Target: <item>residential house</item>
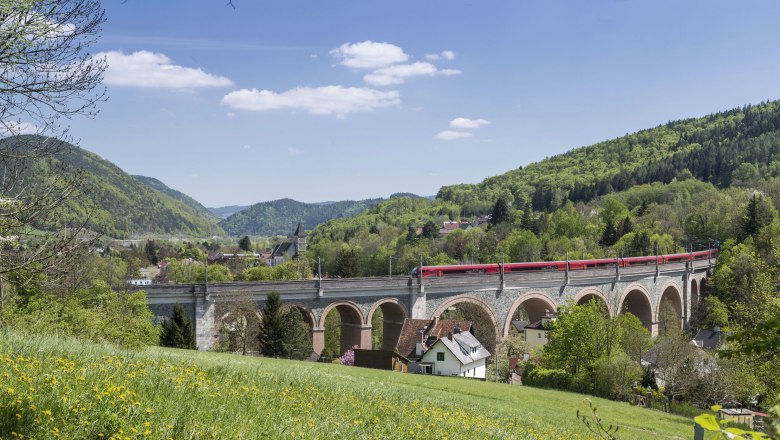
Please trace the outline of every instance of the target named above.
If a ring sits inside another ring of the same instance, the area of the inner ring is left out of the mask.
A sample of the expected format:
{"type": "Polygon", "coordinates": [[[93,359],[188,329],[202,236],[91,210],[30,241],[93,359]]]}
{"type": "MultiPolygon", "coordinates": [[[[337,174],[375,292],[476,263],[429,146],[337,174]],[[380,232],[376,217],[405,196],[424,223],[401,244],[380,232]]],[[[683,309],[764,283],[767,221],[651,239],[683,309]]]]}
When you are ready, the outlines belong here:
{"type": "Polygon", "coordinates": [[[303,254],[306,250],[307,245],[306,240],[306,232],[303,223],[299,222],[298,226],[289,239],[281,243],[275,248],[267,262],[268,266],[274,266],[293,259],[297,256],[303,254]]]}
{"type": "Polygon", "coordinates": [[[408,372],[409,360],[398,353],[390,350],[379,350],[357,349],[353,349],[354,353],[354,365],[359,367],[381,369],[402,372],[408,372]]]}
{"type": "Polygon", "coordinates": [[[549,329],[548,323],[556,319],[556,314],[545,311],[545,315],[539,320],[533,323],[527,321],[521,320],[512,321],[512,327],[521,337],[528,347],[530,351],[541,350],[542,347],[548,343],[549,339],[548,337],[549,329]]]}
{"type": "Polygon", "coordinates": [[[437,317],[430,319],[405,319],[396,346],[397,352],[402,356],[408,359],[413,363],[417,362],[428,349],[431,346],[439,339],[447,335],[451,332],[471,330],[471,322],[458,320],[442,320],[437,317]]]}
{"type": "Polygon", "coordinates": [[[711,330],[700,330],[696,335],[691,342],[692,344],[701,349],[708,350],[713,350],[717,349],[721,342],[725,341],[725,336],[719,327],[716,327],[711,330]]]}
{"type": "Polygon", "coordinates": [[[445,337],[437,340],[423,355],[419,362],[419,373],[449,376],[458,376],[485,379],[486,373],[486,361],[490,354],[474,336],[469,331],[452,332],[445,337]]]}

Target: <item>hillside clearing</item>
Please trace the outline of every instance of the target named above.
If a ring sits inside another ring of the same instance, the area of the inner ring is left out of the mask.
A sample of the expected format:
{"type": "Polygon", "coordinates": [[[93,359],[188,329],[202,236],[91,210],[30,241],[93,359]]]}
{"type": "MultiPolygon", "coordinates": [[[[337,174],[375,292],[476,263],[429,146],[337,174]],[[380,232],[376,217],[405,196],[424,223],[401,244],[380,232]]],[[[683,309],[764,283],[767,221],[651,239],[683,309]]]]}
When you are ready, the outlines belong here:
{"type": "MultiPolygon", "coordinates": [[[[413,375],[341,366],[190,351],[152,348],[139,352],[126,352],[109,347],[63,339],[6,334],[0,342],[0,438],[16,438],[20,433],[26,438],[60,437],[65,438],[479,438],[592,438],[575,416],[576,409],[586,410],[582,395],[461,379],[413,375]]],[[[595,398],[593,400],[605,422],[620,424],[619,437],[637,439],[688,438],[692,435],[692,420],[595,398]]]]}

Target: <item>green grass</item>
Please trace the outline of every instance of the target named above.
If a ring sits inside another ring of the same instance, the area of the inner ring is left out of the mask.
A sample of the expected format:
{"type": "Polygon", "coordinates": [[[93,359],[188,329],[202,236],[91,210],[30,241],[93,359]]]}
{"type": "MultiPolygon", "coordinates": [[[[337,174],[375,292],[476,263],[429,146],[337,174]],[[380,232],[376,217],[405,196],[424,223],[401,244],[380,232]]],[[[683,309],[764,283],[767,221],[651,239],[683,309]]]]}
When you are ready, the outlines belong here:
{"type": "MultiPolygon", "coordinates": [[[[318,364],[200,352],[152,348],[139,352],[128,352],[104,346],[54,338],[8,334],[0,338],[0,438],[119,438],[469,438],[593,438],[575,416],[577,409],[586,410],[582,395],[463,379],[412,375],[328,364],[318,364]]],[[[592,397],[604,422],[620,425],[619,439],[691,438],[692,420],[592,397]]]]}

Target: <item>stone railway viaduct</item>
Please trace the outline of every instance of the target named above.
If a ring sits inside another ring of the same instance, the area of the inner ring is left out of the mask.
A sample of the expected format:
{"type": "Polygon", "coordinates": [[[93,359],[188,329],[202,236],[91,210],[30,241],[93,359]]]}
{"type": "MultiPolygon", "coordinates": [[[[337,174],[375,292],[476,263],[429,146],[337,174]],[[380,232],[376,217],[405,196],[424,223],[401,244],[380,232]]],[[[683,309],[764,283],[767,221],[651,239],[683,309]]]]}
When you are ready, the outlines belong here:
{"type": "Polygon", "coordinates": [[[525,309],[531,322],[538,320],[547,310],[552,311],[568,302],[582,304],[593,299],[604,302],[611,316],[627,312],[636,315],[655,336],[658,332],[659,310],[663,302],[670,302],[681,318],[681,326],[686,325],[715,260],[622,268],[615,267],[572,271],[549,271],[484,275],[480,274],[419,279],[404,277],[387,277],[244,283],[153,285],[136,289],[146,291],[150,308],[159,319],[171,317],[174,304],[181,304],[193,320],[199,350],[210,350],[218,340],[220,327],[234,318],[225,313],[226,305],[239,298],[249,298],[256,304],[258,317],[269,292],[279,291],[283,303],[299,308],[311,329],[313,346],[316,353],[321,353],[324,347],[325,317],[335,309],[340,314],[342,323],[341,352],[354,345],[371,349],[372,316],[378,308],[383,311],[384,349],[393,349],[405,318],[431,319],[439,316],[448,308],[464,302],[478,305],[493,322],[497,339],[509,335],[512,317],[521,306],[525,309]]]}

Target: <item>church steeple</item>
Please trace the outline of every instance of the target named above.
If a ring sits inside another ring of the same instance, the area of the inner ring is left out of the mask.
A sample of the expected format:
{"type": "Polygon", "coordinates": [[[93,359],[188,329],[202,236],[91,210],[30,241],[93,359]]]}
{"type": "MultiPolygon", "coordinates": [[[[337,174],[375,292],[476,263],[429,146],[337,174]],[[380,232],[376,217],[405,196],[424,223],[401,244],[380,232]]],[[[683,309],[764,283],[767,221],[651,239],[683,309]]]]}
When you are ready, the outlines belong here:
{"type": "Polygon", "coordinates": [[[300,256],[305,253],[307,245],[306,242],[306,231],[304,225],[300,221],[293,235],[293,241],[296,246],[296,253],[300,256]]]}

